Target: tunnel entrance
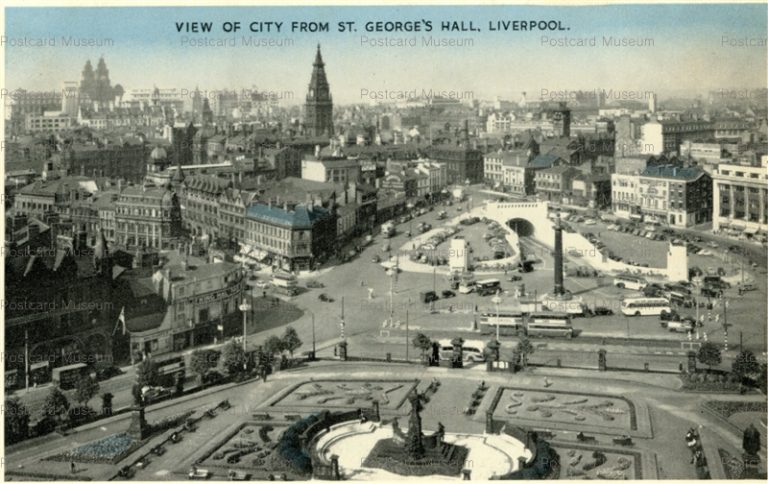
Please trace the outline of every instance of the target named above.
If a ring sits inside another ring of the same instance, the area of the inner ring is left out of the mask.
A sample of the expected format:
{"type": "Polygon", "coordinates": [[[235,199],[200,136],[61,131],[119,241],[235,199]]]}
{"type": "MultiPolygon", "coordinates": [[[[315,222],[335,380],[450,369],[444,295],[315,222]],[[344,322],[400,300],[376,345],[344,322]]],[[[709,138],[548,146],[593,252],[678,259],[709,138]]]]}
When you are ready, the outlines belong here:
{"type": "Polygon", "coordinates": [[[508,226],[517,233],[518,237],[529,237],[534,235],[534,226],[527,220],[520,218],[514,218],[507,222],[508,226]]]}

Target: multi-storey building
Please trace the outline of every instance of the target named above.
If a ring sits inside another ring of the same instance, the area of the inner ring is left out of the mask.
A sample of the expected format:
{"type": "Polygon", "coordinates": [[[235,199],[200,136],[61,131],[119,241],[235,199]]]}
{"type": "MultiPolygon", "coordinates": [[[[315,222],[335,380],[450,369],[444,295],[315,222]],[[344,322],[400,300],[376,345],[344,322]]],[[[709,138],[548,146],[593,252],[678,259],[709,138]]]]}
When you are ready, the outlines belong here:
{"type": "Polygon", "coordinates": [[[637,174],[619,173],[614,173],[611,176],[612,194],[611,192],[612,213],[618,217],[629,219],[631,218],[638,219],[642,218],[640,207],[639,182],[637,174]]]}
{"type": "Polygon", "coordinates": [[[360,180],[360,176],[361,170],[359,161],[355,159],[351,159],[341,156],[317,156],[313,157],[307,157],[301,161],[301,178],[318,182],[339,183],[356,182],[360,180]]]}
{"type": "Polygon", "coordinates": [[[53,368],[79,363],[92,364],[119,360],[117,349],[120,345],[120,336],[113,336],[112,332],[118,313],[113,303],[113,283],[112,260],[106,248],[106,242],[101,239],[94,249],[87,248],[72,234],[53,230],[54,224],[42,228],[30,222],[28,236],[14,242],[13,250],[6,251],[5,262],[4,324],[5,344],[5,376],[6,388],[22,387],[50,381],[53,368]]]}
{"type": "Polygon", "coordinates": [[[207,236],[215,239],[220,236],[219,229],[219,199],[230,183],[227,179],[204,175],[186,176],[183,186],[182,219],[183,227],[195,236],[207,236]]]}
{"type": "Polygon", "coordinates": [[[239,242],[243,242],[246,238],[245,223],[246,208],[252,203],[256,196],[256,192],[229,187],[223,191],[218,200],[218,219],[219,237],[230,241],[233,245],[239,242]]]}
{"type": "Polygon", "coordinates": [[[61,112],[46,112],[41,115],[26,115],[25,125],[27,132],[33,133],[40,132],[52,133],[69,130],[73,124],[73,120],[71,116],[61,112]]]}
{"type": "Polygon", "coordinates": [[[571,195],[572,185],[572,181],[575,176],[579,174],[579,170],[571,166],[565,165],[561,165],[536,171],[534,180],[536,189],[536,194],[543,199],[549,201],[557,203],[568,200],[571,195]]]}
{"type": "Polygon", "coordinates": [[[672,165],[648,166],[638,177],[640,207],[645,219],[680,227],[687,227],[704,223],[712,219],[712,178],[703,170],[699,167],[680,167],[672,165]]]}
{"type": "Polygon", "coordinates": [[[604,209],[611,206],[611,180],[610,175],[606,174],[579,174],[574,177],[572,181],[572,204],[599,209],[604,209]]]}
{"type": "Polygon", "coordinates": [[[117,245],[127,248],[133,248],[148,247],[163,250],[172,248],[175,239],[181,235],[182,220],[179,198],[176,193],[168,187],[143,186],[128,186],[122,190],[115,205],[115,236],[117,245]]]}
{"type": "Polygon", "coordinates": [[[432,198],[438,197],[441,192],[447,187],[447,166],[443,163],[439,163],[428,160],[419,160],[416,164],[416,170],[427,175],[429,179],[429,197],[432,198]]]}
{"type": "Polygon", "coordinates": [[[446,164],[447,184],[465,184],[469,179],[469,183],[480,183],[484,180],[483,169],[483,156],[481,151],[468,147],[468,139],[464,144],[459,146],[451,145],[438,145],[432,146],[429,150],[429,157],[436,162],[446,164]]]}
{"type": "Polygon", "coordinates": [[[136,182],[141,181],[147,172],[147,162],[150,152],[147,145],[135,138],[132,142],[127,142],[121,145],[76,144],[65,149],[61,152],[59,162],[68,175],[76,175],[115,178],[120,178],[124,180],[136,182]]]}
{"type": "Polygon", "coordinates": [[[326,257],[336,252],[336,234],[337,226],[335,208],[327,209],[319,205],[307,204],[299,204],[289,207],[287,203],[280,206],[269,203],[255,203],[246,209],[246,244],[251,248],[262,252],[272,259],[273,266],[288,270],[308,270],[314,268],[317,259],[326,257]]]}
{"type": "Polygon", "coordinates": [[[754,235],[759,232],[768,233],[768,155],[763,155],[759,165],[748,165],[725,163],[721,163],[713,174],[713,198],[714,202],[713,217],[713,231],[726,230],[741,231],[748,235],[754,235]]]}
{"type": "Polygon", "coordinates": [[[92,178],[76,176],[70,176],[51,180],[38,180],[18,190],[14,198],[14,213],[33,217],[42,218],[45,212],[52,211],[64,215],[69,215],[72,203],[86,198],[99,190],[92,178]]]}
{"type": "Polygon", "coordinates": [[[242,314],[239,310],[245,287],[245,277],[240,265],[226,262],[208,263],[185,258],[181,260],[166,263],[153,273],[150,267],[136,270],[124,299],[120,301],[121,307],[125,307],[126,328],[130,336],[131,356],[133,360],[148,356],[183,350],[197,345],[213,343],[222,338],[242,333],[242,314]],[[151,305],[151,312],[146,311],[151,305]]]}

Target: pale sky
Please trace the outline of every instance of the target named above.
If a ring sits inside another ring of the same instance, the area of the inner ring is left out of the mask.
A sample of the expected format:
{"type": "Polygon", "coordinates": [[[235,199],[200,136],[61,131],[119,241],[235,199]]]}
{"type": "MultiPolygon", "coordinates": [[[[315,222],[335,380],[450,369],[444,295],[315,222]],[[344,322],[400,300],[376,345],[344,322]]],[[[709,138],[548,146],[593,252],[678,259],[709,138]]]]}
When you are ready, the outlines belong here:
{"type": "Polygon", "coordinates": [[[723,88],[752,88],[768,86],[766,75],[768,12],[767,4],[721,5],[621,5],[597,7],[490,6],[486,7],[314,7],[36,8],[10,8],[6,10],[6,82],[9,89],[21,87],[32,90],[60,89],[63,81],[79,81],[83,65],[88,58],[95,66],[100,54],[105,57],[113,85],[119,82],[125,89],[140,88],[216,89],[257,87],[262,90],[291,93],[294,105],[304,101],[317,43],[321,43],[334,102],[344,104],[370,101],[364,93],[434,90],[467,92],[474,98],[490,100],[498,96],[517,101],[522,90],[535,99],[542,91],[575,90],[654,91],[662,98],[682,93],[701,94],[723,88]],[[568,30],[555,32],[490,31],[489,22],[528,20],[555,20],[568,30]],[[366,33],[366,22],[431,20],[432,32],[366,33]],[[290,32],[292,21],[329,22],[330,32],[308,33],[290,32]],[[175,24],[187,21],[208,21],[213,25],[211,33],[178,33],[175,24]],[[251,33],[248,28],[253,21],[283,22],[281,33],[251,33]],[[441,21],[472,23],[480,32],[441,32],[441,21]],[[423,45],[425,39],[462,41],[463,47],[435,47],[423,45]],[[61,45],[68,37],[106,43],[91,47],[61,45]],[[638,41],[644,46],[606,47],[608,38],[638,41]],[[243,45],[244,36],[252,41],[273,41],[283,46],[259,47],[243,45]],[[236,46],[205,47],[189,43],[228,41],[236,46]],[[241,22],[237,34],[223,32],[224,22],[241,22]],[[355,32],[338,32],[338,22],[354,22],[355,32]],[[57,45],[37,47],[18,43],[37,43],[53,38],[57,45]],[[382,47],[370,43],[397,43],[406,38],[404,47],[382,47]]]}

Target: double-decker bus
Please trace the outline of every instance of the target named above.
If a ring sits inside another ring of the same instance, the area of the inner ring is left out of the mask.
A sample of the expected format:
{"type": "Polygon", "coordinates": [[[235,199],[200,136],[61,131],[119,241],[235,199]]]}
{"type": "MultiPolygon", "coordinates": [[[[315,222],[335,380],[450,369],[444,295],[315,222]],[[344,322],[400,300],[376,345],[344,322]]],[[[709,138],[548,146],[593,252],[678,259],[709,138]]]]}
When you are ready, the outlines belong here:
{"type": "Polygon", "coordinates": [[[298,287],[297,278],[291,274],[280,272],[275,272],[272,277],[272,284],[277,292],[279,292],[291,296],[298,294],[298,287]]]}
{"type": "Polygon", "coordinates": [[[613,283],[616,286],[620,288],[624,288],[638,291],[642,291],[647,285],[647,281],[641,277],[628,274],[619,274],[614,278],[613,283]]]}
{"type": "Polygon", "coordinates": [[[650,298],[638,297],[636,298],[627,298],[622,301],[621,311],[626,316],[659,316],[665,313],[671,312],[669,300],[665,298],[650,298]]]}
{"type": "Polygon", "coordinates": [[[570,315],[563,312],[537,312],[530,314],[526,328],[526,334],[529,336],[548,336],[555,337],[560,336],[570,338],[573,336],[573,329],[570,315]]]}
{"type": "Polygon", "coordinates": [[[498,328],[499,335],[510,336],[515,336],[524,332],[524,322],[523,313],[519,311],[500,310],[499,312],[490,312],[481,314],[479,324],[481,334],[496,334],[498,328]]]}
{"type": "Polygon", "coordinates": [[[498,293],[501,289],[500,280],[496,279],[485,279],[487,280],[477,281],[475,290],[478,294],[482,296],[493,295],[498,293]]]}

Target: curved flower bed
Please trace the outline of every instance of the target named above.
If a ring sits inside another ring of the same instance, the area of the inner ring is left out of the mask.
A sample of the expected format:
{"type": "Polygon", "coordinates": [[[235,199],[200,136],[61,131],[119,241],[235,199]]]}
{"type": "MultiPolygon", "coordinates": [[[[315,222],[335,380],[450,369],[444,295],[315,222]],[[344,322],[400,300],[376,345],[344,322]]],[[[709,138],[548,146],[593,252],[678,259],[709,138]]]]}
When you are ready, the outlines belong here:
{"type": "Polygon", "coordinates": [[[124,458],[142,445],[141,441],[137,440],[126,433],[118,433],[96,441],[90,442],[67,452],[49,457],[45,460],[60,461],[72,461],[82,463],[95,463],[114,464],[124,458]]]}

